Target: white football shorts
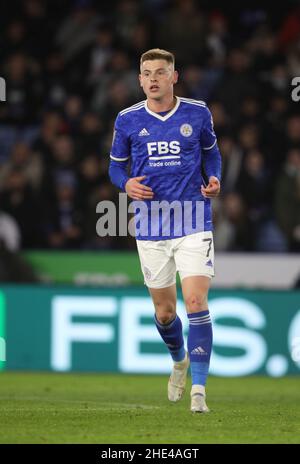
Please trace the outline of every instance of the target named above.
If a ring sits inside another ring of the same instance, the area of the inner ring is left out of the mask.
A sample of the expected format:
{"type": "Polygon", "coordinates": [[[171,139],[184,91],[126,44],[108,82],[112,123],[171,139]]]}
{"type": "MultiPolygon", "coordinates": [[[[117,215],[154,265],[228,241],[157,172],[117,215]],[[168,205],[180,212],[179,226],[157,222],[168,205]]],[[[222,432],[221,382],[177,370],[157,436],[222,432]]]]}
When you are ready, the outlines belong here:
{"type": "Polygon", "coordinates": [[[181,281],[186,277],[193,276],[206,276],[210,278],[214,277],[214,252],[213,235],[211,231],[206,231],[172,239],[155,241],[147,240],[137,240],[137,247],[145,283],[148,288],[164,288],[172,285],[176,283],[176,273],[178,270],[181,281]]]}

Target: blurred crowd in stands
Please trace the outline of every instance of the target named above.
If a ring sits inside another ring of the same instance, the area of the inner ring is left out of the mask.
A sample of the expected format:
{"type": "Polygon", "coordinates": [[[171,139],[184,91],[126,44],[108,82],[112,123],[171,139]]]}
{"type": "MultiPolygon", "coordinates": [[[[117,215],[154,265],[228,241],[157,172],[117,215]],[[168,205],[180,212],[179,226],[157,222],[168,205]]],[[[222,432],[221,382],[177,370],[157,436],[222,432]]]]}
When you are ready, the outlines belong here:
{"type": "Polygon", "coordinates": [[[122,0],[116,1],[14,0],[1,9],[0,76],[5,78],[7,86],[6,102],[0,102],[0,240],[12,249],[131,249],[136,247],[133,238],[100,237],[96,236],[97,204],[100,200],[117,199],[117,192],[108,179],[109,154],[114,120],[119,111],[145,98],[137,81],[140,54],[153,47],[165,48],[175,53],[180,80],[174,90],[177,95],[206,101],[212,112],[223,162],[222,195],[214,204],[215,246],[217,251],[266,251],[273,252],[300,251],[300,104],[291,99],[291,78],[300,75],[300,9],[295,2],[279,2],[266,11],[261,3],[249,8],[241,1],[234,13],[222,2],[183,0],[122,0]]]}

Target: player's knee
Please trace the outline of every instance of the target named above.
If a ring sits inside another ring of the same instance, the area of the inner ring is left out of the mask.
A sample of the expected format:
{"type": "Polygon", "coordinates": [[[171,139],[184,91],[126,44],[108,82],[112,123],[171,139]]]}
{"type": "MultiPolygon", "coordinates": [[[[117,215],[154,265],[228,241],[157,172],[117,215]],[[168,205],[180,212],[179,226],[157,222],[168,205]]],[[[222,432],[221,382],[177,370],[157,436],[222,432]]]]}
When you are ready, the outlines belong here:
{"type": "Polygon", "coordinates": [[[198,312],[207,308],[207,298],[206,294],[191,294],[190,296],[186,297],[185,302],[188,312],[198,312]]]}
{"type": "Polygon", "coordinates": [[[156,314],[156,317],[159,323],[164,325],[170,323],[174,318],[174,314],[172,313],[163,313],[161,314],[156,314]]]}
{"type": "Polygon", "coordinates": [[[170,312],[170,313],[174,312],[177,304],[170,299],[153,298],[153,302],[156,310],[158,312],[166,312],[166,313],[170,312]]]}
{"type": "Polygon", "coordinates": [[[156,317],[160,324],[168,324],[173,318],[174,320],[175,312],[175,307],[171,302],[167,303],[165,302],[161,304],[155,304],[156,313],[156,317]]]}

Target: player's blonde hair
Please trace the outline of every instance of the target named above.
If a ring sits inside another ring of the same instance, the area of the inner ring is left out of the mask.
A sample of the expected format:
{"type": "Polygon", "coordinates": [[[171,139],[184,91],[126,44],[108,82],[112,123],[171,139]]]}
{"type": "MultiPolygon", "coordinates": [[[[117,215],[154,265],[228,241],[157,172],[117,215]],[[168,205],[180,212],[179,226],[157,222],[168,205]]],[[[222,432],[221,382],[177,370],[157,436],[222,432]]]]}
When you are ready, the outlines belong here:
{"type": "Polygon", "coordinates": [[[175,65],[175,58],[174,54],[170,52],[163,49],[156,48],[148,50],[141,55],[140,64],[141,66],[144,61],[149,60],[154,60],[161,59],[166,61],[171,64],[175,65]]]}

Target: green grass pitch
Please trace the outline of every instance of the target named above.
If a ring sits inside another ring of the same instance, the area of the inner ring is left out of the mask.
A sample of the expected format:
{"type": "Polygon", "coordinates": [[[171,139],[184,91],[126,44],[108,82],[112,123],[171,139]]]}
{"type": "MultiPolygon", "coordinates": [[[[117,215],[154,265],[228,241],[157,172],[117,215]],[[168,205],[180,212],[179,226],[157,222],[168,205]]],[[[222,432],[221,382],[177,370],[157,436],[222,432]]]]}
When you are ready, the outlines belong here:
{"type": "Polygon", "coordinates": [[[189,410],[190,379],[183,399],[175,404],[168,402],[166,392],[168,376],[153,376],[109,374],[69,374],[2,372],[0,376],[0,400],[1,416],[0,443],[61,443],[136,444],[140,443],[151,444],[258,443],[300,443],[300,378],[290,377],[276,379],[263,377],[223,378],[210,377],[207,386],[207,401],[212,413],[206,414],[192,414],[189,410]]]}

